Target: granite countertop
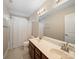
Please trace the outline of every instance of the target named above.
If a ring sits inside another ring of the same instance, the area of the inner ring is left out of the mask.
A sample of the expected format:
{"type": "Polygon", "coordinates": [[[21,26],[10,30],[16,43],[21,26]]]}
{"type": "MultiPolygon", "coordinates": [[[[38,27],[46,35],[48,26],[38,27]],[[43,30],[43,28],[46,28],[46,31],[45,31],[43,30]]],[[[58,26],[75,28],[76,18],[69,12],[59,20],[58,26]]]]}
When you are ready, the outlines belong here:
{"type": "MultiPolygon", "coordinates": [[[[41,39],[41,40],[38,38],[32,38],[34,39],[29,39],[41,52],[49,58],[47,59],[61,59],[60,56],[56,55],[50,52],[52,51],[49,50],[54,49],[62,50],[60,49],[61,47],[55,44],[44,39],[41,39]]],[[[69,54],[68,53],[63,51],[65,53],[71,56],[72,58],[73,59],[74,59],[74,56],[69,54]]]]}

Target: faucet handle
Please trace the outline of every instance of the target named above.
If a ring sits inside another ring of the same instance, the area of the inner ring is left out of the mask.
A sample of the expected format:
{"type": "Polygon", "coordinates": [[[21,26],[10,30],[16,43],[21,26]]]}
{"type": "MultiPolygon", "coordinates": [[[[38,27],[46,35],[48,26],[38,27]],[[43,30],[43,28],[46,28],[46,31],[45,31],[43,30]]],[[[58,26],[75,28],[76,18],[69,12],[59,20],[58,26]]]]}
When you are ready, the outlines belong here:
{"type": "Polygon", "coordinates": [[[69,52],[69,43],[68,42],[64,44],[61,46],[61,49],[67,52],[69,52]]]}
{"type": "Polygon", "coordinates": [[[66,46],[66,51],[69,52],[69,43],[67,41],[66,46]]]}
{"type": "Polygon", "coordinates": [[[68,41],[66,44],[67,45],[69,45],[68,41]]]}
{"type": "Polygon", "coordinates": [[[69,52],[69,44],[66,49],[67,52],[69,52]]]}
{"type": "Polygon", "coordinates": [[[61,47],[61,49],[65,49],[65,45],[64,43],[61,47]]]}

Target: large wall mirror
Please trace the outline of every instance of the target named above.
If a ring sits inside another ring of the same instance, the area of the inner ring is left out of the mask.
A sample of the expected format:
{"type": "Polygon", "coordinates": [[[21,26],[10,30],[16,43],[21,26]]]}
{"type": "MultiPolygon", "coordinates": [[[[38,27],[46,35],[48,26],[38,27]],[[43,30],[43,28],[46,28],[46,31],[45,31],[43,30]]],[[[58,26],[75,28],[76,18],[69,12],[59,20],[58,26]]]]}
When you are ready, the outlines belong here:
{"type": "Polygon", "coordinates": [[[73,5],[72,7],[64,9],[63,10],[58,12],[54,14],[51,14],[47,16],[43,19],[45,21],[41,22],[43,21],[39,21],[43,24],[44,24],[43,28],[44,26],[43,31],[43,35],[49,37],[62,41],[65,41],[70,43],[75,44],[75,13],[73,5]]]}

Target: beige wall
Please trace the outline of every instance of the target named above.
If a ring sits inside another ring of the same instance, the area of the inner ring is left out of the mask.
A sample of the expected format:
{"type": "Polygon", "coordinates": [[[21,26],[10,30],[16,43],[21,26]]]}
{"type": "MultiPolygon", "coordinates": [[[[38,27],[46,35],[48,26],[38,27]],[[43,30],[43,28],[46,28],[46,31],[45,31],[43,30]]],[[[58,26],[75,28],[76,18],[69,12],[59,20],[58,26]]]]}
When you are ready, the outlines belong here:
{"type": "Polygon", "coordinates": [[[3,53],[4,55],[7,50],[8,48],[8,38],[9,40],[8,33],[8,29],[7,28],[3,28],[3,53]]]}
{"type": "Polygon", "coordinates": [[[4,19],[3,20],[3,56],[5,54],[8,48],[9,35],[9,31],[8,20],[4,19]]]}
{"type": "Polygon", "coordinates": [[[39,17],[36,12],[30,16],[30,19],[32,23],[32,36],[37,37],[39,36],[39,17]]]}
{"type": "Polygon", "coordinates": [[[45,23],[44,31],[44,35],[50,37],[61,40],[64,40],[64,16],[67,14],[74,12],[74,7],[70,7],[72,8],[68,8],[58,12],[55,14],[52,13],[51,15],[46,17],[45,20],[46,20],[45,23]]]}
{"type": "Polygon", "coordinates": [[[3,0],[3,19],[4,17],[3,22],[3,56],[5,54],[8,48],[8,44],[9,36],[9,32],[8,21],[5,19],[8,19],[9,15],[9,7],[8,9],[9,5],[9,0],[3,0]]]}

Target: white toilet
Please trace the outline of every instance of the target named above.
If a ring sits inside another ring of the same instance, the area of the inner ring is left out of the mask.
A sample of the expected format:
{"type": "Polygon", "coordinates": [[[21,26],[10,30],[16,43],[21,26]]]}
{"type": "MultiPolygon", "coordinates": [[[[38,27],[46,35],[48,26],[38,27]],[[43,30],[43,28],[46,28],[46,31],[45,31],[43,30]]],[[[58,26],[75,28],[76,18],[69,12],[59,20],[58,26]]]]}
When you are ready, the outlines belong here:
{"type": "MultiPolygon", "coordinates": [[[[24,51],[28,51],[29,41],[30,40],[25,40],[24,43],[24,51]]],[[[33,39],[35,37],[33,36],[32,36],[27,39],[33,39]]]]}
{"type": "Polygon", "coordinates": [[[28,51],[29,41],[25,41],[24,44],[24,51],[28,51]]]}

